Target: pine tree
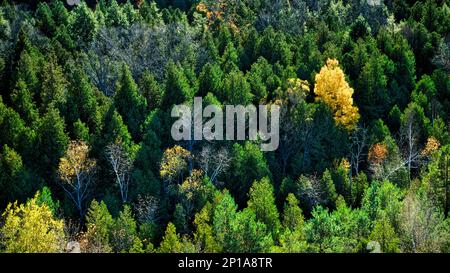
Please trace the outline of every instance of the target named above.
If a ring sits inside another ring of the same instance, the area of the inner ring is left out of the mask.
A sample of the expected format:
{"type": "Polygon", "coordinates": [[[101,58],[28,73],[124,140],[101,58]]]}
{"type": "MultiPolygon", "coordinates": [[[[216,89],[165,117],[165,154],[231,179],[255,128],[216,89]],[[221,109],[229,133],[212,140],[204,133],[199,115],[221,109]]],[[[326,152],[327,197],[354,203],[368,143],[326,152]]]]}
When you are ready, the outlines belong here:
{"type": "Polygon", "coordinates": [[[58,26],[66,26],[70,23],[69,22],[70,15],[63,2],[64,1],[54,1],[50,3],[50,7],[52,11],[53,19],[57,27],[58,26]]]}
{"type": "Polygon", "coordinates": [[[118,253],[123,252],[127,252],[133,247],[136,242],[137,236],[137,225],[130,208],[128,205],[125,205],[122,211],[120,212],[118,217],[113,225],[111,229],[110,236],[110,243],[114,251],[118,253]]]}
{"type": "Polygon", "coordinates": [[[231,169],[231,173],[228,179],[228,187],[233,193],[236,199],[239,204],[245,204],[246,196],[253,181],[261,179],[266,176],[271,177],[271,174],[266,160],[263,154],[260,150],[258,146],[250,142],[245,142],[245,145],[234,144],[233,149],[233,159],[231,169]]]}
{"type": "Polygon", "coordinates": [[[161,243],[158,249],[157,250],[158,253],[181,253],[182,247],[181,239],[179,234],[176,232],[176,228],[173,224],[169,222],[166,229],[165,234],[161,243]]]}
{"type": "Polygon", "coordinates": [[[41,108],[42,112],[51,107],[55,107],[61,111],[65,105],[67,101],[67,86],[68,84],[61,67],[58,63],[55,55],[50,55],[48,61],[44,63],[43,68],[42,68],[44,72],[42,77],[40,97],[41,101],[41,108]]]}
{"type": "Polygon", "coordinates": [[[262,102],[268,99],[269,94],[272,92],[281,84],[279,78],[273,73],[272,65],[267,62],[268,61],[261,56],[251,67],[246,76],[251,86],[252,92],[254,96],[254,102],[257,103],[262,102]]]}
{"type": "Polygon", "coordinates": [[[86,251],[89,252],[111,252],[110,241],[110,231],[113,225],[114,225],[114,221],[105,204],[102,200],[100,203],[95,200],[94,199],[91,203],[86,216],[86,224],[87,230],[83,237],[87,240],[86,251]]]}
{"type": "Polygon", "coordinates": [[[39,181],[35,181],[32,176],[32,174],[24,165],[21,155],[7,145],[4,145],[0,151],[0,173],[2,174],[0,177],[0,203],[4,205],[8,202],[16,200],[25,201],[25,198],[31,195],[39,186],[39,181]]]}
{"type": "Polygon", "coordinates": [[[103,127],[100,132],[96,134],[93,148],[96,153],[98,153],[104,149],[108,144],[122,142],[125,146],[130,147],[132,146],[132,139],[127,127],[124,123],[122,117],[112,105],[105,114],[102,120],[103,127]]]}
{"type": "Polygon", "coordinates": [[[126,15],[123,11],[123,8],[118,4],[116,0],[110,0],[106,10],[107,14],[106,19],[106,23],[108,26],[117,27],[128,27],[130,23],[126,15]]]}
{"type": "Polygon", "coordinates": [[[139,84],[142,96],[146,99],[147,105],[149,110],[151,111],[155,109],[160,107],[163,99],[164,97],[164,90],[156,80],[154,76],[149,72],[146,70],[141,77],[139,84]]]}
{"type": "Polygon", "coordinates": [[[259,181],[257,180],[255,181],[249,191],[249,195],[248,208],[254,212],[256,216],[256,220],[264,223],[272,234],[275,239],[277,237],[280,230],[279,214],[277,208],[275,204],[275,200],[273,191],[273,187],[269,179],[266,177],[259,181]]]}
{"type": "Polygon", "coordinates": [[[194,242],[197,248],[200,249],[200,252],[209,253],[213,253],[220,252],[220,246],[214,236],[212,226],[211,227],[212,221],[212,207],[210,203],[207,203],[195,216],[194,225],[196,226],[196,230],[194,233],[194,242]]]}
{"type": "Polygon", "coordinates": [[[399,252],[399,245],[400,241],[388,219],[383,213],[382,216],[374,222],[374,227],[371,234],[370,233],[369,240],[375,241],[379,243],[381,248],[381,251],[389,253],[392,252],[399,252]]]}
{"type": "Polygon", "coordinates": [[[135,186],[130,191],[130,197],[140,194],[145,195],[160,196],[161,183],[157,176],[159,172],[158,163],[162,157],[161,142],[154,132],[150,129],[148,129],[143,138],[136,156],[132,177],[135,186]]]}
{"type": "Polygon", "coordinates": [[[305,221],[301,208],[299,206],[298,201],[294,194],[290,193],[289,193],[286,199],[285,206],[284,204],[283,220],[283,224],[284,228],[288,228],[292,231],[297,230],[303,228],[305,221]]]}
{"type": "Polygon", "coordinates": [[[20,79],[17,83],[15,88],[11,95],[15,110],[17,111],[28,125],[34,125],[38,121],[39,115],[35,102],[34,102],[32,93],[29,90],[25,82],[20,79]]]}
{"type": "Polygon", "coordinates": [[[68,145],[69,139],[65,131],[65,125],[64,120],[60,117],[58,109],[50,108],[40,121],[37,130],[37,143],[35,155],[36,159],[34,163],[43,176],[48,178],[53,174],[57,167],[60,159],[64,154],[68,145]]]}
{"type": "Polygon", "coordinates": [[[117,110],[122,117],[124,122],[129,129],[131,134],[135,140],[139,140],[141,133],[141,127],[145,119],[147,113],[146,108],[147,108],[147,104],[144,97],[139,94],[137,86],[133,79],[130,71],[128,67],[124,64],[123,64],[119,78],[116,84],[116,91],[114,101],[117,110]]]}
{"type": "Polygon", "coordinates": [[[245,106],[251,103],[253,99],[253,96],[251,92],[251,88],[245,76],[241,71],[237,69],[233,69],[229,74],[225,76],[222,93],[218,95],[219,100],[225,104],[236,105],[243,105],[245,106]]]}
{"type": "Polygon", "coordinates": [[[89,142],[90,137],[89,133],[89,129],[79,118],[73,125],[73,135],[75,140],[80,140],[82,141],[89,142]]]}
{"type": "Polygon", "coordinates": [[[79,46],[89,43],[93,39],[97,32],[99,27],[96,16],[92,10],[87,6],[85,2],[83,2],[74,9],[74,17],[71,24],[70,28],[70,32],[72,37],[74,41],[79,41],[79,46]]]}
{"type": "Polygon", "coordinates": [[[172,61],[169,61],[166,68],[165,85],[165,94],[163,99],[162,108],[165,109],[171,109],[171,106],[181,104],[186,101],[187,101],[193,97],[194,93],[190,85],[189,81],[184,72],[183,68],[176,64],[172,61]]]}
{"type": "Polygon", "coordinates": [[[222,87],[223,83],[222,82],[224,77],[223,72],[220,67],[217,63],[208,63],[203,66],[199,78],[199,90],[198,95],[205,96],[209,93],[216,95],[220,94],[222,87]]]}
{"type": "Polygon", "coordinates": [[[36,96],[38,94],[38,90],[40,86],[39,74],[42,69],[41,64],[41,57],[36,48],[32,46],[29,46],[20,53],[20,57],[17,64],[16,73],[17,85],[22,80],[26,85],[29,89],[32,96],[36,96]]]}
{"type": "Polygon", "coordinates": [[[321,183],[322,196],[324,204],[328,206],[334,206],[334,204],[337,198],[337,195],[334,183],[331,174],[329,170],[325,170],[325,171],[322,176],[321,183]]]}
{"type": "Polygon", "coordinates": [[[53,18],[53,13],[48,4],[44,2],[44,3],[40,2],[42,3],[39,3],[35,13],[35,17],[37,20],[37,26],[47,35],[51,37],[54,33],[56,29],[56,24],[53,18]]]}
{"type": "Polygon", "coordinates": [[[67,123],[71,124],[77,121],[78,119],[87,125],[91,132],[97,132],[100,124],[100,115],[96,99],[93,88],[84,72],[78,67],[74,67],[71,75],[70,84],[68,89],[67,114],[68,116],[67,123]]]}

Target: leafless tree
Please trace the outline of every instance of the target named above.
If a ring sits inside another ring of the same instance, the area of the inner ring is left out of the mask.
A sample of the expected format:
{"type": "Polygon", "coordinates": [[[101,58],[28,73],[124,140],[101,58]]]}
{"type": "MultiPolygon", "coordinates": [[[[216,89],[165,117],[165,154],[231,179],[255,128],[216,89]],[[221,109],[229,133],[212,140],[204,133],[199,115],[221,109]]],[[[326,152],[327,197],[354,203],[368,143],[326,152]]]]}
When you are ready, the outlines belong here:
{"type": "Polygon", "coordinates": [[[403,148],[404,152],[404,162],[410,176],[411,176],[411,170],[420,167],[421,159],[422,159],[418,145],[421,130],[418,121],[416,110],[414,108],[405,110],[405,115],[403,123],[400,129],[400,143],[403,148]]]}
{"type": "Polygon", "coordinates": [[[350,138],[350,159],[351,169],[355,170],[355,174],[358,175],[359,171],[359,164],[362,162],[365,155],[364,152],[365,147],[366,149],[368,139],[367,128],[363,127],[358,127],[351,133],[350,138]]]}
{"type": "Polygon", "coordinates": [[[400,172],[406,172],[406,161],[403,159],[401,154],[393,139],[389,139],[382,143],[378,143],[371,147],[372,152],[369,149],[369,168],[371,171],[375,180],[383,181],[391,178],[400,172]],[[378,146],[375,150],[374,146],[378,146]],[[370,154],[374,152],[374,156],[370,154]]]}
{"type": "Polygon", "coordinates": [[[95,50],[91,49],[86,53],[81,53],[80,58],[80,63],[82,63],[85,71],[92,83],[101,91],[107,96],[112,96],[114,93],[115,83],[118,77],[118,66],[117,62],[110,57],[106,55],[102,55],[98,54],[99,50],[95,50]]]}
{"type": "Polygon", "coordinates": [[[448,34],[446,38],[447,39],[440,44],[436,54],[433,58],[432,61],[434,64],[442,68],[448,74],[450,74],[450,37],[448,34]]]}
{"type": "Polygon", "coordinates": [[[64,231],[67,241],[75,241],[79,240],[81,228],[80,223],[79,221],[75,221],[71,219],[66,219],[64,222],[64,231]]]}
{"type": "Polygon", "coordinates": [[[262,7],[259,12],[257,20],[256,25],[259,29],[264,29],[269,26],[272,26],[278,29],[288,33],[299,34],[303,33],[305,23],[308,17],[308,9],[305,1],[299,0],[270,0],[261,2],[262,7]]]}
{"type": "Polygon", "coordinates": [[[307,176],[301,175],[297,182],[299,186],[298,192],[302,199],[307,202],[310,209],[312,209],[318,205],[326,202],[323,197],[324,195],[323,189],[321,185],[321,181],[315,175],[307,176]]]}
{"type": "Polygon", "coordinates": [[[139,195],[137,199],[137,204],[136,202],[135,209],[137,218],[140,223],[153,222],[157,221],[158,206],[159,200],[156,198],[152,196],[143,196],[139,195]]]}
{"type": "Polygon", "coordinates": [[[230,166],[231,162],[231,156],[226,148],[222,148],[219,150],[213,148],[209,145],[207,145],[202,148],[201,152],[197,156],[199,164],[204,173],[210,178],[213,183],[217,183],[217,179],[219,175],[227,171],[230,166]]]}
{"type": "Polygon", "coordinates": [[[125,203],[127,202],[129,185],[133,161],[129,153],[124,148],[123,144],[119,143],[112,143],[107,146],[106,151],[107,158],[111,166],[114,173],[117,185],[119,186],[122,202],[125,203]]]}
{"type": "Polygon", "coordinates": [[[195,28],[183,23],[176,23],[164,25],[159,25],[151,27],[143,24],[135,23],[130,28],[116,27],[102,27],[93,41],[89,46],[87,55],[82,56],[81,60],[90,79],[102,92],[109,96],[114,95],[114,84],[117,77],[117,64],[125,62],[129,67],[134,79],[138,79],[146,69],[160,82],[164,79],[165,68],[168,61],[193,63],[195,67],[199,69],[203,64],[207,62],[208,57],[207,50],[200,43],[198,38],[200,37],[195,28]]]}

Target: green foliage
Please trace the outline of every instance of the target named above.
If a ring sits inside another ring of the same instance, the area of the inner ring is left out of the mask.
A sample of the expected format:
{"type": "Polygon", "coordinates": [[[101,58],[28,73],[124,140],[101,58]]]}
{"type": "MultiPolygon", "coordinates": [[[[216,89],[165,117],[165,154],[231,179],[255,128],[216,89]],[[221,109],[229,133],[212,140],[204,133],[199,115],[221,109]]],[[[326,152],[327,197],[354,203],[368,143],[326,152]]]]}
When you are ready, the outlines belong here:
{"type": "Polygon", "coordinates": [[[130,132],[134,139],[138,140],[141,133],[141,127],[145,119],[146,115],[146,111],[147,105],[145,99],[139,94],[137,86],[133,79],[130,71],[126,65],[124,64],[121,69],[120,75],[116,85],[116,91],[114,99],[115,104],[116,108],[119,113],[123,118],[124,123],[128,126],[130,132]]]}
{"type": "Polygon", "coordinates": [[[152,130],[148,129],[147,133],[146,133],[137,153],[135,161],[135,167],[131,178],[135,181],[134,187],[130,189],[130,196],[138,196],[138,194],[146,195],[149,194],[154,196],[158,196],[161,189],[161,184],[157,175],[159,171],[158,164],[159,161],[162,156],[162,152],[160,146],[161,145],[160,140],[156,134],[152,130]]]}
{"type": "Polygon", "coordinates": [[[160,107],[162,102],[162,100],[164,97],[164,90],[156,80],[154,76],[149,72],[145,71],[141,77],[139,84],[141,93],[144,98],[146,99],[147,105],[150,111],[160,107]]]}
{"type": "Polygon", "coordinates": [[[361,108],[362,114],[370,119],[385,118],[384,116],[391,107],[391,102],[392,96],[388,89],[388,78],[393,72],[395,64],[384,55],[379,56],[374,56],[368,59],[367,63],[363,66],[360,75],[359,73],[358,87],[356,95],[356,99],[361,108]]]}
{"type": "Polygon", "coordinates": [[[217,63],[206,63],[203,67],[201,72],[199,76],[199,90],[198,95],[204,96],[210,92],[216,96],[221,94],[223,86],[223,82],[224,74],[220,67],[217,63]]]}
{"type": "Polygon", "coordinates": [[[54,20],[53,19],[53,13],[51,9],[48,5],[47,3],[41,3],[43,2],[39,3],[35,14],[35,17],[38,23],[38,27],[45,33],[48,35],[52,35],[56,29],[56,24],[54,20]]]}
{"type": "Polygon", "coordinates": [[[312,243],[311,248],[316,252],[356,252],[361,246],[360,240],[364,239],[368,234],[368,223],[370,223],[364,213],[358,210],[352,210],[346,206],[345,202],[341,196],[337,203],[337,209],[331,213],[326,209],[319,206],[314,209],[312,213],[312,219],[308,223],[306,228],[307,240],[312,243]]]}
{"type": "Polygon", "coordinates": [[[257,221],[255,213],[249,209],[245,209],[242,211],[237,212],[237,206],[231,196],[228,192],[224,192],[219,198],[220,198],[214,209],[213,224],[213,229],[222,251],[225,252],[267,252],[273,243],[272,236],[267,232],[266,225],[257,221]]]}
{"type": "Polygon", "coordinates": [[[263,154],[260,150],[258,146],[249,142],[247,142],[242,145],[234,144],[233,149],[232,175],[227,182],[234,195],[238,201],[238,203],[244,203],[245,197],[248,192],[253,181],[262,179],[266,176],[270,178],[271,174],[268,166],[263,154]]]}
{"type": "Polygon", "coordinates": [[[362,204],[362,208],[372,220],[379,218],[381,214],[385,213],[385,215],[389,220],[392,226],[398,227],[398,217],[400,212],[401,204],[402,193],[400,189],[388,181],[382,182],[378,182],[374,181],[367,190],[364,194],[362,204]]]}
{"type": "Polygon", "coordinates": [[[272,234],[274,238],[276,238],[280,229],[279,214],[277,208],[275,204],[275,200],[273,192],[273,187],[270,181],[267,177],[265,177],[259,181],[255,181],[249,191],[249,195],[248,208],[254,212],[256,216],[256,220],[261,222],[265,224],[267,228],[272,234]]]}
{"type": "Polygon", "coordinates": [[[334,182],[333,181],[331,174],[328,170],[325,170],[325,171],[322,176],[320,183],[321,184],[320,188],[322,189],[324,204],[330,206],[334,206],[334,204],[337,198],[337,195],[334,182]]]}
{"type": "Polygon", "coordinates": [[[303,228],[304,222],[305,220],[301,209],[298,204],[298,200],[296,198],[294,194],[290,193],[286,198],[286,202],[284,206],[283,220],[283,224],[284,228],[287,228],[291,230],[295,230],[303,228]]]}
{"type": "Polygon", "coordinates": [[[89,129],[79,118],[73,125],[73,134],[75,139],[80,140],[87,142],[89,141],[89,129]]]}
{"type": "Polygon", "coordinates": [[[51,107],[55,107],[61,111],[63,109],[63,105],[67,102],[67,81],[64,75],[62,68],[57,63],[56,56],[52,55],[49,61],[44,63],[43,68],[44,73],[41,84],[41,88],[40,99],[42,103],[41,108],[43,112],[47,109],[51,107]]]}
{"type": "Polygon", "coordinates": [[[110,231],[114,224],[114,221],[105,204],[102,200],[99,204],[96,200],[93,200],[87,212],[86,217],[86,224],[87,230],[85,234],[85,237],[88,242],[87,252],[110,252],[111,248],[109,240],[110,240],[110,231]]]}
{"type": "Polygon", "coordinates": [[[17,83],[16,87],[11,94],[11,98],[14,104],[14,108],[19,114],[27,124],[34,125],[38,121],[39,115],[36,105],[33,99],[33,95],[28,88],[25,82],[20,79],[17,83]]]}
{"type": "Polygon", "coordinates": [[[384,214],[382,214],[379,219],[374,221],[374,227],[368,239],[378,242],[380,245],[382,252],[399,252],[399,239],[395,232],[395,231],[390,222],[384,214]]]}
{"type": "Polygon", "coordinates": [[[68,94],[68,98],[67,107],[68,111],[67,116],[67,124],[71,124],[76,122],[79,120],[85,123],[91,132],[98,132],[100,124],[100,114],[93,87],[90,83],[85,73],[80,68],[76,67],[70,70],[74,70],[70,78],[70,84],[68,94]]]}
{"type": "Polygon", "coordinates": [[[36,199],[36,203],[39,205],[46,205],[52,212],[55,217],[58,210],[60,208],[60,204],[59,201],[57,201],[53,200],[51,191],[49,187],[44,186],[37,196],[36,199]]]}
{"type": "Polygon", "coordinates": [[[50,176],[56,169],[60,159],[64,154],[68,145],[69,138],[65,132],[65,125],[64,121],[59,114],[58,110],[54,108],[50,108],[40,121],[37,130],[36,160],[34,164],[38,165],[38,170],[42,171],[42,175],[50,176]]]}
{"type": "Polygon", "coordinates": [[[220,246],[214,236],[212,225],[212,207],[210,203],[207,203],[201,210],[200,212],[195,215],[194,223],[196,227],[196,230],[194,234],[194,242],[197,248],[200,249],[200,252],[209,253],[215,253],[220,251],[220,246]]]}
{"type": "Polygon", "coordinates": [[[137,225],[132,214],[130,206],[125,205],[122,211],[120,212],[118,217],[115,221],[111,228],[110,235],[110,244],[114,252],[128,252],[135,247],[138,242],[136,242],[137,238],[137,225]]]}
{"type": "Polygon", "coordinates": [[[191,243],[185,238],[181,238],[179,234],[176,232],[176,228],[173,224],[169,222],[167,226],[165,234],[161,243],[158,249],[157,250],[158,253],[189,253],[192,247],[191,243]]]}
{"type": "Polygon", "coordinates": [[[83,2],[83,3],[77,6],[74,11],[73,16],[74,17],[71,21],[70,29],[72,38],[73,39],[83,45],[93,40],[94,37],[98,30],[98,24],[97,19],[93,11],[83,2]]]}
{"type": "Polygon", "coordinates": [[[363,16],[362,17],[360,14],[351,27],[350,36],[351,36],[353,40],[357,40],[359,38],[363,38],[371,34],[371,29],[368,23],[363,16]]]}
{"type": "Polygon", "coordinates": [[[96,144],[94,148],[102,149],[110,143],[115,143],[120,142],[126,145],[126,146],[130,146],[132,141],[131,136],[126,125],[124,123],[121,115],[117,111],[114,107],[110,107],[104,116],[102,122],[104,125],[99,133],[95,137],[96,144]]]}
{"type": "Polygon", "coordinates": [[[187,77],[183,68],[171,61],[170,61],[166,68],[166,75],[165,94],[162,103],[162,107],[165,109],[171,109],[171,106],[180,104],[192,98],[194,93],[187,77]]]}
{"type": "Polygon", "coordinates": [[[39,185],[37,181],[32,181],[32,175],[28,169],[24,166],[22,158],[15,150],[4,144],[0,154],[0,189],[1,187],[0,201],[3,205],[10,201],[16,200],[25,201],[26,197],[31,195],[39,185]]]}
{"type": "Polygon", "coordinates": [[[307,252],[308,248],[306,240],[305,227],[305,220],[301,209],[298,205],[298,201],[294,194],[290,193],[286,198],[286,202],[284,206],[283,219],[283,227],[284,229],[279,238],[280,246],[274,246],[272,249],[273,252],[291,253],[307,252]]]}
{"type": "Polygon", "coordinates": [[[268,63],[267,60],[261,57],[254,63],[253,63],[250,69],[247,73],[247,78],[251,86],[251,91],[254,96],[254,102],[258,103],[267,100],[272,93],[281,83],[279,76],[275,75],[271,64],[268,63]]]}
{"type": "Polygon", "coordinates": [[[251,88],[245,76],[241,71],[237,69],[232,69],[225,77],[223,84],[223,88],[221,92],[218,97],[220,101],[224,102],[224,104],[237,105],[242,105],[246,106],[246,105],[250,104],[253,98],[253,94],[251,92],[251,88]]]}

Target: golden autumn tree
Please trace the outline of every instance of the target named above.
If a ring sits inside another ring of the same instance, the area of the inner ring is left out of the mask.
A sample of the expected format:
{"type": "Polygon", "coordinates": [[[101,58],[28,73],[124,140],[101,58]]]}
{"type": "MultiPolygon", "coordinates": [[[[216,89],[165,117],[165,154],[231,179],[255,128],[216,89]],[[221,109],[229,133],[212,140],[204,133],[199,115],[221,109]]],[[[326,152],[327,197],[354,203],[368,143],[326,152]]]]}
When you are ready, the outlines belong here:
{"type": "Polygon", "coordinates": [[[354,129],[360,116],[358,112],[358,108],[354,105],[352,96],[354,91],[349,85],[345,79],[344,71],[339,66],[339,62],[335,59],[328,59],[326,65],[322,67],[319,73],[315,77],[315,83],[314,92],[317,96],[315,101],[322,101],[331,109],[334,118],[337,123],[342,125],[349,130],[354,129]]]}
{"type": "Polygon", "coordinates": [[[194,169],[190,175],[180,186],[180,192],[184,194],[188,200],[192,200],[197,192],[200,190],[203,185],[203,172],[200,170],[194,169]]]}
{"type": "Polygon", "coordinates": [[[182,203],[186,212],[187,212],[190,217],[194,210],[195,206],[201,198],[202,194],[204,194],[206,189],[206,185],[204,182],[204,174],[202,170],[193,169],[190,174],[179,187],[179,191],[182,196],[182,203]]]}
{"type": "Polygon", "coordinates": [[[5,252],[12,253],[39,253],[62,252],[64,243],[64,224],[63,220],[56,219],[53,215],[52,210],[45,204],[39,204],[38,200],[40,192],[37,192],[34,198],[30,199],[27,203],[18,205],[17,202],[8,205],[5,211],[2,215],[5,220],[4,224],[0,230],[1,243],[5,246],[5,252]]]}
{"type": "Polygon", "coordinates": [[[426,142],[425,146],[421,152],[421,155],[424,156],[428,156],[439,149],[440,145],[440,142],[434,137],[432,136],[427,139],[427,144],[426,142]]]}
{"type": "Polygon", "coordinates": [[[238,6],[237,4],[231,1],[223,0],[202,0],[196,7],[196,12],[206,17],[208,27],[212,26],[219,22],[222,22],[229,26],[233,31],[240,31],[236,24],[236,17],[238,6]]]}
{"type": "Polygon", "coordinates": [[[169,186],[172,186],[172,182],[178,181],[180,184],[183,180],[183,173],[187,168],[188,164],[187,160],[191,158],[191,153],[187,150],[178,145],[176,145],[173,147],[165,150],[160,164],[160,176],[165,180],[164,187],[165,191],[169,189],[169,186]]]}
{"type": "Polygon", "coordinates": [[[386,144],[382,143],[376,143],[369,148],[368,159],[369,163],[374,164],[380,164],[386,159],[388,154],[388,150],[386,144]]]}
{"type": "Polygon", "coordinates": [[[92,178],[96,165],[96,161],[88,157],[89,153],[89,147],[84,141],[71,141],[65,155],[60,160],[58,171],[60,177],[62,181],[61,185],[70,198],[74,203],[80,214],[80,220],[84,217],[85,208],[84,205],[93,179],[92,178]]]}

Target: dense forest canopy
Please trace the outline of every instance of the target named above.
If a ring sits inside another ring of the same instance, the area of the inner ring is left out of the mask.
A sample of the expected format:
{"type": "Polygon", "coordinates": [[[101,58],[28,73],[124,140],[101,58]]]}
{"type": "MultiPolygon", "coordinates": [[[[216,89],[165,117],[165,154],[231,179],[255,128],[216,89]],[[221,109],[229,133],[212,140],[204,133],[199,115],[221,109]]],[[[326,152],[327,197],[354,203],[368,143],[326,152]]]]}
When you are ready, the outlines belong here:
{"type": "Polygon", "coordinates": [[[19,1],[2,0],[0,8],[0,177],[0,252],[64,252],[79,248],[83,252],[441,252],[450,252],[450,118],[450,0],[405,1],[401,0],[162,0],[19,1]],[[204,104],[224,105],[273,104],[280,106],[280,141],[278,149],[272,152],[262,152],[257,141],[174,141],[170,135],[172,105],[192,102],[195,96],[203,98],[204,104]]]}

